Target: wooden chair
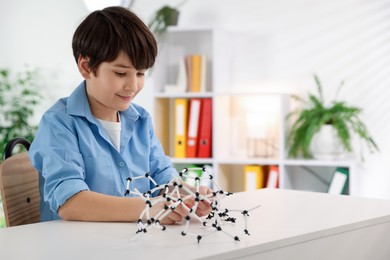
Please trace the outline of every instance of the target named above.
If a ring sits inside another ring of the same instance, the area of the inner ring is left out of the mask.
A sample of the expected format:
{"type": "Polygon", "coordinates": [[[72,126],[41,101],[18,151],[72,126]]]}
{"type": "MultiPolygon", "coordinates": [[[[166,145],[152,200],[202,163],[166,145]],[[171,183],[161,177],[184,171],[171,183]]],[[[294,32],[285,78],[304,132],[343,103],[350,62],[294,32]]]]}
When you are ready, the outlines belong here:
{"type": "Polygon", "coordinates": [[[40,220],[40,199],[38,179],[38,173],[32,165],[27,152],[12,155],[12,150],[16,145],[21,144],[25,146],[28,151],[30,144],[27,140],[21,138],[17,138],[10,141],[5,149],[5,159],[0,170],[0,187],[6,223],[7,228],[8,227],[39,222],[40,220]]]}

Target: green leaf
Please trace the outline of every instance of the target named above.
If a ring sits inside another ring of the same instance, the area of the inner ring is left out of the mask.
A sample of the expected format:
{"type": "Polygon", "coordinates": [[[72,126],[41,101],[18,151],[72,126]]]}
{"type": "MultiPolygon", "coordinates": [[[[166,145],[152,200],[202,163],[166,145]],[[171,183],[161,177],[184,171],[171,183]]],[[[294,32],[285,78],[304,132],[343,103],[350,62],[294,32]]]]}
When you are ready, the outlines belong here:
{"type": "Polygon", "coordinates": [[[29,122],[34,114],[35,107],[41,102],[41,96],[36,87],[38,86],[37,82],[39,77],[37,71],[31,70],[26,68],[22,71],[17,73],[15,76],[11,74],[9,70],[4,68],[0,68],[0,162],[3,158],[3,154],[6,144],[12,139],[18,137],[23,137],[31,141],[33,138],[37,129],[37,126],[31,126],[29,122]]]}
{"type": "MultiPolygon", "coordinates": [[[[288,151],[289,156],[295,157],[300,156],[307,158],[311,158],[310,149],[310,145],[314,135],[318,132],[321,127],[326,124],[332,124],[346,151],[354,151],[351,142],[352,134],[356,134],[367,145],[371,152],[380,151],[373,138],[369,133],[367,128],[358,116],[361,112],[360,108],[346,104],[346,102],[333,100],[330,106],[325,106],[323,94],[323,86],[317,75],[313,75],[317,86],[318,96],[309,93],[306,100],[302,98],[294,96],[294,99],[301,103],[303,107],[291,112],[286,116],[286,120],[292,121],[290,130],[287,137],[288,151]]],[[[342,81],[337,91],[337,95],[344,83],[342,81]]]]}

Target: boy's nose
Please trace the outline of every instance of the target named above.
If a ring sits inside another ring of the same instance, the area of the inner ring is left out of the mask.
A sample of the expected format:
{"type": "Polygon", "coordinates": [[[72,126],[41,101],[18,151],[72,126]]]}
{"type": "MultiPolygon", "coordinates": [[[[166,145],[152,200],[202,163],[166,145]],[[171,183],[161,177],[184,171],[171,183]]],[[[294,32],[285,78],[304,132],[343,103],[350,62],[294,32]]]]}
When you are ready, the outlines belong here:
{"type": "Polygon", "coordinates": [[[126,82],[124,88],[125,90],[132,91],[136,91],[137,89],[137,77],[135,76],[130,76],[126,82]]]}

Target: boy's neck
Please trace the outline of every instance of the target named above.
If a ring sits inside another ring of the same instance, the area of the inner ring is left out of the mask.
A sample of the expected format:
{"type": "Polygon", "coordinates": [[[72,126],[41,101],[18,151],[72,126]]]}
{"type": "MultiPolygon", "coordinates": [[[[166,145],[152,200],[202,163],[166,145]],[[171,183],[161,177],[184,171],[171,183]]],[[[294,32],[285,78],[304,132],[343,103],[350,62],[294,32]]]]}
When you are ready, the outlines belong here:
{"type": "Polygon", "coordinates": [[[117,111],[114,116],[110,116],[96,115],[93,113],[94,116],[99,119],[104,121],[113,122],[120,122],[119,116],[119,112],[117,111]]]}

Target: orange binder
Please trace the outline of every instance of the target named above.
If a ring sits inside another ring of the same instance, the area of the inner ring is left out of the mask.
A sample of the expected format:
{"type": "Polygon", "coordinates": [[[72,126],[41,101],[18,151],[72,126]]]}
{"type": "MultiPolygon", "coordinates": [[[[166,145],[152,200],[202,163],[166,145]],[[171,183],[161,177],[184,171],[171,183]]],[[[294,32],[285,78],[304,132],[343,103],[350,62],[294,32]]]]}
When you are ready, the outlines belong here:
{"type": "Polygon", "coordinates": [[[279,169],[278,166],[274,165],[271,165],[269,168],[269,170],[267,182],[267,188],[278,188],[279,173],[279,169]]]}
{"type": "Polygon", "coordinates": [[[177,158],[185,158],[186,156],[186,149],[187,127],[187,114],[188,104],[187,99],[175,99],[174,102],[174,157],[177,158]]]}
{"type": "Polygon", "coordinates": [[[201,100],[197,98],[194,98],[189,100],[189,110],[188,125],[187,138],[186,157],[188,158],[192,158],[196,157],[197,153],[198,136],[199,126],[200,113],[201,105],[201,100]]]}
{"type": "Polygon", "coordinates": [[[198,144],[197,157],[202,158],[210,158],[212,155],[212,102],[211,98],[205,98],[201,99],[201,108],[199,126],[199,133],[198,144]]]}

